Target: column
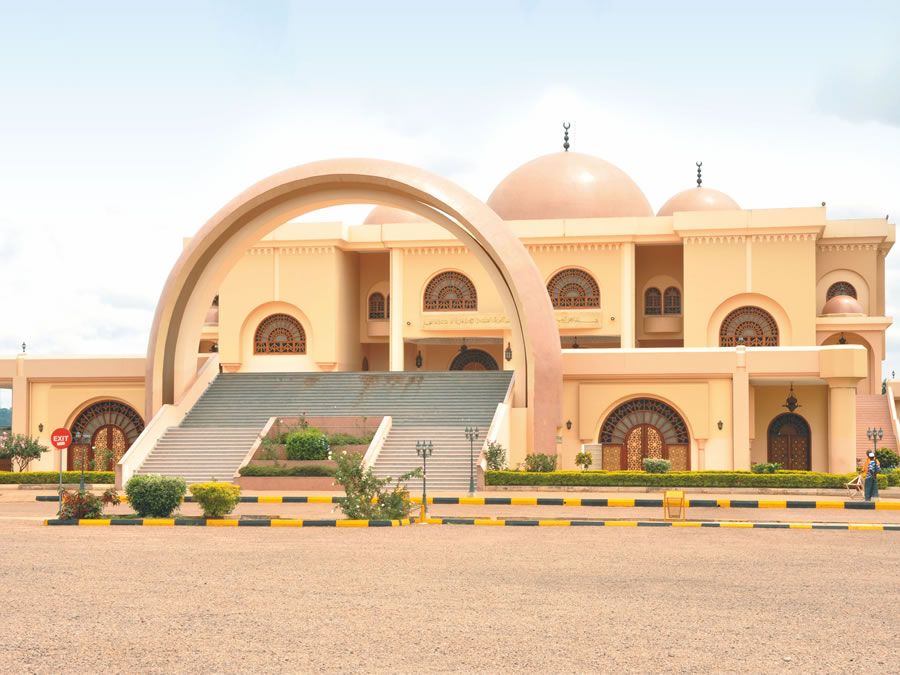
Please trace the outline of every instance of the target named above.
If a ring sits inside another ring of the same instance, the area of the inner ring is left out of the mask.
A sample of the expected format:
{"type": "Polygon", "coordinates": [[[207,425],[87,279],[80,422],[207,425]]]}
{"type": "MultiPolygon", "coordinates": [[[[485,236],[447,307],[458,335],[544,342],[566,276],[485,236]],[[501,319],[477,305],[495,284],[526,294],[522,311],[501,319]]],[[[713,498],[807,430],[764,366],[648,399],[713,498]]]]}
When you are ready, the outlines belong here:
{"type": "Polygon", "coordinates": [[[12,410],[11,429],[14,434],[28,434],[28,382],[25,372],[25,354],[18,354],[16,361],[16,373],[12,381],[12,410]]]}
{"type": "Polygon", "coordinates": [[[749,470],[751,465],[750,442],[750,401],[749,374],[746,367],[746,354],[745,347],[738,346],[736,350],[736,364],[732,382],[733,470],[749,470]]]}
{"type": "Polygon", "coordinates": [[[828,473],[848,473],[854,471],[856,467],[856,378],[828,378],[828,451],[828,473]]]}
{"type": "Polygon", "coordinates": [[[390,371],[404,371],[404,350],[403,329],[404,325],[402,308],[403,304],[403,250],[398,248],[391,248],[390,253],[390,307],[389,366],[390,371]]]}
{"type": "Polygon", "coordinates": [[[631,242],[621,244],[620,266],[621,270],[621,295],[619,323],[620,339],[622,348],[635,348],[635,244],[631,242]]]}

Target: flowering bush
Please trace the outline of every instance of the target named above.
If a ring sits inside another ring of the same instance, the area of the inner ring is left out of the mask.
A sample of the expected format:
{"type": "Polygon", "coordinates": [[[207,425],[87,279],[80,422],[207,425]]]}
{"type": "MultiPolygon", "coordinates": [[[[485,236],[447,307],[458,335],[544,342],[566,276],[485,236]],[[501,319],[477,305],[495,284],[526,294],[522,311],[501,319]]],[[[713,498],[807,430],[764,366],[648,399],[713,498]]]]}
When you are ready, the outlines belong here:
{"type": "Polygon", "coordinates": [[[536,453],[526,455],[525,460],[526,471],[531,472],[551,472],[556,469],[557,457],[554,455],[536,453]]]}
{"type": "Polygon", "coordinates": [[[109,505],[116,506],[119,502],[119,497],[115,489],[109,488],[100,496],[89,492],[81,493],[77,491],[66,491],[62,493],[61,500],[60,517],[64,519],[96,519],[101,518],[104,506],[109,505]]]}
{"type": "Polygon", "coordinates": [[[0,437],[0,459],[9,459],[16,471],[25,471],[33,460],[39,458],[42,453],[48,451],[47,447],[40,444],[37,439],[21,434],[13,434],[5,431],[0,437]]]}

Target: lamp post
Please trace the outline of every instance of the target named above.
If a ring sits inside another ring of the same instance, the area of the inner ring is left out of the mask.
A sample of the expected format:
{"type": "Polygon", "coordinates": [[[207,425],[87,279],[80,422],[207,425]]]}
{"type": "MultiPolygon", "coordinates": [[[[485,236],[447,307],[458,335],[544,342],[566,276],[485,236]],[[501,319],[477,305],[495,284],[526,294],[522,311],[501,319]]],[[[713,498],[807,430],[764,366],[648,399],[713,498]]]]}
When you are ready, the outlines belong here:
{"type": "Polygon", "coordinates": [[[479,431],[478,427],[465,426],[465,434],[470,443],[470,471],[469,496],[474,496],[475,492],[474,471],[474,441],[479,437],[479,431]]]}
{"type": "Polygon", "coordinates": [[[421,457],[423,462],[423,480],[422,503],[422,508],[420,514],[420,523],[427,523],[427,458],[433,454],[433,443],[429,440],[427,441],[416,441],[416,452],[417,456],[421,457]]]}
{"type": "Polygon", "coordinates": [[[883,429],[881,428],[876,429],[873,427],[867,429],[867,436],[873,443],[873,451],[877,452],[878,447],[877,446],[878,442],[882,440],[883,436],[883,429]]]}

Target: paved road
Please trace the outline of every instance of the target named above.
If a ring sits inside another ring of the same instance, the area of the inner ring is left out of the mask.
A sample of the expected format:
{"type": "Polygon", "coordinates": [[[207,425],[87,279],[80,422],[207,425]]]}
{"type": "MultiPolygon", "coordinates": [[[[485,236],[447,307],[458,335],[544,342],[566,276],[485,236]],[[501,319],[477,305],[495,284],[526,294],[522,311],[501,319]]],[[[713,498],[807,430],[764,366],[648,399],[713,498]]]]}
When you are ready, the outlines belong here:
{"type": "Polygon", "coordinates": [[[899,538],[897,533],[820,531],[504,528],[425,526],[373,530],[169,528],[49,528],[8,516],[0,522],[0,592],[3,596],[0,672],[138,672],[458,671],[509,672],[692,671],[897,672],[899,538]]]}

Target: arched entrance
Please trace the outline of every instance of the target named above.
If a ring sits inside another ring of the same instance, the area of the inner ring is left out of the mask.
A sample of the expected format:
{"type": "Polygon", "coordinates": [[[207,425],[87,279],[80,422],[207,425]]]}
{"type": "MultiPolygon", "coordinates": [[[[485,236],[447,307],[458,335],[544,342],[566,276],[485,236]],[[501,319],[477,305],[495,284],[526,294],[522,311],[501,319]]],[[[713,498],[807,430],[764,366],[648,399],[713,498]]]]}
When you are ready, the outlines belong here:
{"type": "Polygon", "coordinates": [[[453,360],[450,366],[449,370],[454,371],[467,370],[494,371],[499,369],[497,362],[490,354],[480,349],[467,348],[459,353],[453,360]]]}
{"type": "Polygon", "coordinates": [[[781,464],[784,470],[811,470],[811,432],[808,422],[802,417],[794,413],[784,413],[773,419],[768,428],[767,441],[767,450],[768,462],[781,464]]]}
{"type": "Polygon", "coordinates": [[[67,463],[69,470],[81,470],[84,463],[84,470],[110,471],[144,429],[144,423],[138,412],[126,404],[111,399],[94,403],[83,410],[70,426],[74,441],[68,450],[67,463]]]}
{"type": "Polygon", "coordinates": [[[663,458],[672,461],[672,471],[686,471],[690,469],[690,440],[686,424],[679,414],[670,406],[656,399],[641,398],[628,401],[614,409],[607,417],[601,429],[599,441],[603,446],[603,470],[643,470],[643,458],[663,458]]]}
{"type": "Polygon", "coordinates": [[[511,325],[514,381],[513,406],[527,409],[527,449],[554,447],[561,416],[562,365],[559,335],[551,303],[536,265],[518,238],[488,206],[451,182],[417,168],[382,160],[348,159],[312,163],[279,173],[254,185],[222,209],[194,237],[170,273],[155,313],[148,347],[147,412],[151,416],[164,404],[173,404],[190,386],[197,372],[196,350],[208,304],[227,274],[248,247],[285,222],[309,212],[337,204],[372,203],[410,211],[447,229],[477,257],[498,289],[511,325]]]}

